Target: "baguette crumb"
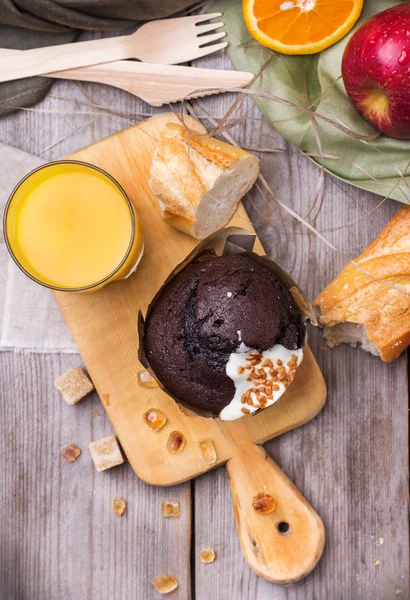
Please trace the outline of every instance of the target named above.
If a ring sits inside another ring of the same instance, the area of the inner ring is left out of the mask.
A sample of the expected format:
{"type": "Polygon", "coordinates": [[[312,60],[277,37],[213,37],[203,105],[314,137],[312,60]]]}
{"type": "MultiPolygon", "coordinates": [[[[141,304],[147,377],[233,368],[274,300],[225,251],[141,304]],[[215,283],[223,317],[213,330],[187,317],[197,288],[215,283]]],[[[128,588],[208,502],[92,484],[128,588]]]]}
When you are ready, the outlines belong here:
{"type": "Polygon", "coordinates": [[[81,367],[76,367],[71,369],[54,381],[54,384],[56,388],[60,393],[67,404],[74,405],[95,389],[93,384],[81,367]]]}
{"type": "Polygon", "coordinates": [[[70,444],[61,451],[61,456],[71,463],[73,462],[80,456],[81,452],[80,448],[76,445],[74,444],[70,444]]]}
{"type": "Polygon", "coordinates": [[[212,547],[207,549],[202,549],[200,552],[200,558],[202,563],[207,564],[214,562],[216,556],[214,551],[212,547]]]}
{"type": "Polygon", "coordinates": [[[125,502],[122,498],[118,497],[114,497],[112,503],[112,509],[115,514],[119,516],[121,516],[124,512],[126,507],[126,503],[125,502]]]}
{"type": "Polygon", "coordinates": [[[117,440],[116,436],[112,435],[90,443],[89,448],[95,465],[98,472],[104,471],[111,468],[119,465],[124,462],[124,458],[117,440]]]}
{"type": "Polygon", "coordinates": [[[158,592],[163,595],[167,594],[173,591],[178,588],[178,583],[175,578],[165,574],[156,577],[152,579],[152,583],[158,592]]]}

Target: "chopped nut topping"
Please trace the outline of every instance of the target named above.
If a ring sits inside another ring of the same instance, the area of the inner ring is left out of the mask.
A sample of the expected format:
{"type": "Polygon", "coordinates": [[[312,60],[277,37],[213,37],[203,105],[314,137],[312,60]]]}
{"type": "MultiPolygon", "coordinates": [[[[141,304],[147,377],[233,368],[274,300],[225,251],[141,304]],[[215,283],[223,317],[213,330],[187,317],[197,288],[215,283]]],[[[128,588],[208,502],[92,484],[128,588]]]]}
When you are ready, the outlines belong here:
{"type": "Polygon", "coordinates": [[[379,566],[381,563],[381,561],[379,560],[375,560],[374,563],[375,566],[379,566]]]}
{"type": "Polygon", "coordinates": [[[65,459],[70,462],[73,462],[80,456],[81,452],[80,448],[74,444],[70,444],[62,450],[61,455],[65,459]]]}
{"type": "Polygon", "coordinates": [[[54,383],[55,386],[62,396],[65,401],[70,405],[74,405],[95,389],[93,384],[81,367],[76,367],[71,369],[57,379],[54,383]]]}
{"type": "Polygon", "coordinates": [[[119,516],[121,516],[124,512],[126,507],[126,503],[125,502],[122,498],[118,497],[114,497],[112,501],[112,509],[115,514],[119,516]]]}
{"type": "Polygon", "coordinates": [[[162,516],[165,518],[175,518],[180,516],[180,502],[178,501],[162,501],[161,508],[162,516]]]}
{"type": "Polygon", "coordinates": [[[167,448],[170,452],[175,453],[181,452],[184,449],[186,441],[184,436],[181,432],[177,431],[173,431],[170,435],[167,442],[167,448]]]}
{"type": "Polygon", "coordinates": [[[167,418],[157,409],[152,408],[143,414],[143,418],[147,425],[154,431],[158,431],[167,423],[167,418]]]}
{"type": "Polygon", "coordinates": [[[217,456],[213,441],[209,438],[199,440],[198,445],[202,459],[209,465],[215,464],[217,460],[217,456]]]}
{"type": "Polygon", "coordinates": [[[138,371],[137,376],[138,384],[143,387],[147,387],[149,388],[154,387],[158,387],[158,385],[156,381],[152,375],[147,371],[145,370],[140,370],[142,371],[138,371]]]}
{"type": "Polygon", "coordinates": [[[263,493],[258,493],[253,499],[252,505],[255,511],[259,514],[263,515],[267,515],[271,513],[275,510],[277,502],[269,494],[263,493]]]}
{"type": "Polygon", "coordinates": [[[216,557],[214,550],[211,548],[207,548],[209,549],[202,549],[200,552],[200,558],[202,563],[207,564],[214,562],[214,561],[216,557]]]}
{"type": "Polygon", "coordinates": [[[156,589],[159,593],[164,595],[169,593],[175,590],[178,586],[177,580],[173,577],[164,574],[159,576],[152,579],[152,583],[156,589]]]}
{"type": "MultiPolygon", "coordinates": [[[[240,399],[240,403],[245,406],[238,408],[243,415],[254,414],[257,410],[265,408],[273,404],[288,387],[294,378],[300,357],[294,353],[291,359],[284,358],[290,355],[284,352],[282,359],[276,358],[273,359],[265,357],[256,351],[252,351],[241,358],[238,367],[238,374],[243,376],[241,383],[245,390],[240,399]],[[250,385],[245,384],[245,379],[250,385]],[[244,367],[245,360],[247,364],[244,367]],[[295,361],[293,357],[297,357],[295,361]],[[286,367],[283,363],[287,363],[286,367]]],[[[237,396],[234,400],[238,401],[237,396]]],[[[237,385],[237,390],[240,389],[237,385]]]]}

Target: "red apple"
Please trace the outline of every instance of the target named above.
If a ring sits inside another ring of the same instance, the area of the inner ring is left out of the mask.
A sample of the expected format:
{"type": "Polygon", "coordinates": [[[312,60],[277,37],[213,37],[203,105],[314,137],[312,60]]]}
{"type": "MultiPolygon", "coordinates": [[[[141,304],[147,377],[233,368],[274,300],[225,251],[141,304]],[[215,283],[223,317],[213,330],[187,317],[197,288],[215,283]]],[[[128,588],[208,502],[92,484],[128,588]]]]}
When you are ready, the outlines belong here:
{"type": "Polygon", "coordinates": [[[364,23],[353,35],[347,45],[342,60],[342,74],[347,93],[356,108],[376,129],[393,138],[410,139],[410,2],[406,2],[379,13],[364,23]]]}

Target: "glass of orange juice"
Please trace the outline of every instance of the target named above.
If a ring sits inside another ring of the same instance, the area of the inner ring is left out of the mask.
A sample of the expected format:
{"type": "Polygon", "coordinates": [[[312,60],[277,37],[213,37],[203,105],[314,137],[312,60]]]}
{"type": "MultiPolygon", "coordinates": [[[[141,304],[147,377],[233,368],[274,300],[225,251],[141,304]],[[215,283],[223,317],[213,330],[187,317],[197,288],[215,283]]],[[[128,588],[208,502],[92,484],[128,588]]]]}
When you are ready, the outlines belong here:
{"type": "Polygon", "coordinates": [[[22,271],[32,279],[42,285],[58,291],[88,292],[97,290],[111,281],[128,277],[136,268],[142,256],[144,246],[142,228],[134,207],[121,186],[107,173],[95,166],[80,161],[65,160],[48,163],[36,169],[23,178],[10,195],[4,214],[4,235],[9,252],[22,271]]]}

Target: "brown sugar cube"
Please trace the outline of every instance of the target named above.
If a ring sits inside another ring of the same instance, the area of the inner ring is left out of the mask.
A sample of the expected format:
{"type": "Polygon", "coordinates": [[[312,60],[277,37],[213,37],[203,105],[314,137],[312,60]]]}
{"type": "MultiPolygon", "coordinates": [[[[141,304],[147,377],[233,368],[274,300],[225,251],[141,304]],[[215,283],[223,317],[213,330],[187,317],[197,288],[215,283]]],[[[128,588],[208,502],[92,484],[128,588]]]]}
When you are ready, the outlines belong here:
{"type": "Polygon", "coordinates": [[[200,558],[202,563],[207,564],[214,562],[216,556],[214,551],[212,547],[207,549],[202,549],[200,552],[200,558]]]}
{"type": "Polygon", "coordinates": [[[145,423],[147,424],[150,429],[157,432],[167,423],[167,419],[162,413],[162,412],[154,408],[151,408],[143,414],[143,418],[145,423]]]}
{"type": "Polygon", "coordinates": [[[177,453],[181,452],[184,448],[186,443],[184,435],[180,432],[176,431],[172,431],[168,438],[166,446],[169,452],[173,453],[177,453]]]}
{"type": "Polygon", "coordinates": [[[142,370],[137,373],[138,384],[143,387],[158,387],[158,383],[156,381],[149,372],[145,370],[143,372],[142,370]]]}
{"type": "Polygon", "coordinates": [[[64,458],[69,462],[73,462],[80,456],[81,452],[80,448],[74,444],[70,444],[62,450],[61,455],[64,458]]]}
{"type": "Polygon", "coordinates": [[[261,515],[267,515],[271,513],[275,510],[277,504],[276,500],[266,493],[261,492],[256,495],[253,499],[252,505],[255,512],[261,515]]]}
{"type": "Polygon", "coordinates": [[[173,591],[178,587],[178,583],[175,578],[165,574],[156,577],[152,579],[152,583],[156,589],[159,593],[164,595],[169,593],[173,591]]]}
{"type": "Polygon", "coordinates": [[[116,436],[112,435],[90,443],[89,448],[95,465],[98,472],[104,471],[123,463],[124,461],[116,436]]]}
{"type": "Polygon", "coordinates": [[[81,367],[76,367],[71,369],[57,379],[54,383],[55,386],[62,396],[65,401],[70,405],[74,405],[81,400],[94,389],[94,385],[85,373],[81,367]]]}
{"type": "Polygon", "coordinates": [[[126,507],[126,503],[125,502],[122,498],[118,497],[114,497],[112,501],[112,509],[115,514],[119,516],[121,516],[124,512],[126,507]]]}
{"type": "Polygon", "coordinates": [[[176,518],[180,516],[180,502],[178,501],[162,501],[161,510],[163,518],[176,518]]]}
{"type": "MultiPolygon", "coordinates": [[[[216,463],[217,459],[217,455],[212,439],[208,438],[204,438],[198,442],[198,446],[200,451],[201,457],[207,465],[212,465],[216,463]]],[[[246,409],[241,409],[244,410],[246,409]]]]}

